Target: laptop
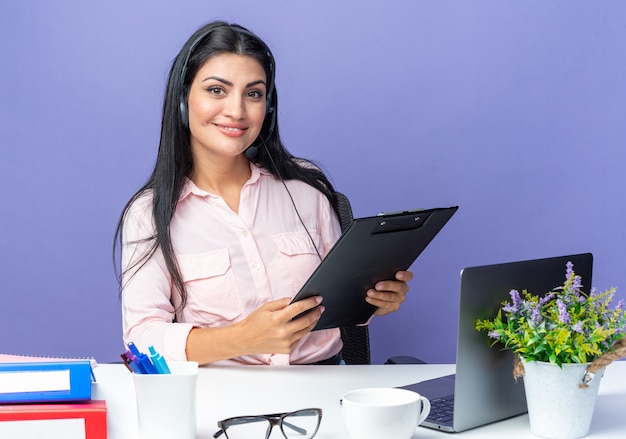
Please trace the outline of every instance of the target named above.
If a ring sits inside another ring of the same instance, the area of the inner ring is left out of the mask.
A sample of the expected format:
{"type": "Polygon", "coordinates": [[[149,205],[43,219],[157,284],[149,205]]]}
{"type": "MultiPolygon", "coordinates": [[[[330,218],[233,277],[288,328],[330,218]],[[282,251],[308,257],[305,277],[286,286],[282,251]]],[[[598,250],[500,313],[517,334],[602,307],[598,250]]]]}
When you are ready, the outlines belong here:
{"type": "Polygon", "coordinates": [[[525,289],[534,294],[544,294],[565,283],[566,263],[571,260],[575,272],[582,277],[584,291],[589,292],[591,288],[593,256],[589,253],[547,258],[464,268],[461,273],[460,305],[456,360],[456,374],[425,381],[403,387],[426,396],[432,403],[431,413],[422,426],[448,432],[459,432],[515,416],[527,412],[523,380],[513,378],[513,354],[509,351],[503,351],[496,346],[490,347],[491,341],[485,332],[475,330],[476,319],[493,319],[504,300],[510,301],[510,291],[515,288],[520,292],[525,289]]]}

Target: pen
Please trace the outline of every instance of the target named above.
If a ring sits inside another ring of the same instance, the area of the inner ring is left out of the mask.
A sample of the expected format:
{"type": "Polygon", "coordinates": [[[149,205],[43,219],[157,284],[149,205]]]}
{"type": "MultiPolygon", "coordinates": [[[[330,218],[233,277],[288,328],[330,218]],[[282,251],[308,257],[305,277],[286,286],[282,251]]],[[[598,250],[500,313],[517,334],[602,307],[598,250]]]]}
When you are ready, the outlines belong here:
{"type": "Polygon", "coordinates": [[[127,358],[129,362],[129,365],[134,372],[142,374],[147,372],[142,365],[141,365],[137,356],[129,350],[127,350],[124,354],[127,358]]]}
{"type": "Polygon", "coordinates": [[[127,368],[133,372],[139,374],[170,374],[171,372],[164,357],[157,352],[153,345],[149,345],[149,355],[141,352],[132,341],[128,343],[128,348],[121,356],[127,368]]]}
{"type": "Polygon", "coordinates": [[[145,354],[140,352],[140,356],[138,358],[139,363],[143,368],[147,374],[157,374],[159,373],[155,366],[150,360],[150,358],[145,354]]]}
{"type": "Polygon", "coordinates": [[[155,366],[151,362],[147,355],[139,351],[135,344],[129,341],[128,346],[130,350],[135,356],[137,358],[137,362],[142,369],[144,373],[151,374],[157,374],[158,372],[155,366]]]}
{"type": "Polygon", "coordinates": [[[133,342],[129,342],[128,345],[128,349],[134,356],[139,357],[140,353],[140,352],[136,346],[133,342]]]}
{"type": "Polygon", "coordinates": [[[158,373],[163,374],[167,374],[171,373],[169,368],[163,356],[158,353],[155,349],[151,344],[149,347],[149,357],[152,362],[156,368],[158,373]]]}
{"type": "Polygon", "coordinates": [[[146,374],[157,374],[159,373],[157,369],[153,363],[151,362],[149,357],[145,354],[140,352],[138,356],[137,357],[137,361],[138,363],[146,374]]]}

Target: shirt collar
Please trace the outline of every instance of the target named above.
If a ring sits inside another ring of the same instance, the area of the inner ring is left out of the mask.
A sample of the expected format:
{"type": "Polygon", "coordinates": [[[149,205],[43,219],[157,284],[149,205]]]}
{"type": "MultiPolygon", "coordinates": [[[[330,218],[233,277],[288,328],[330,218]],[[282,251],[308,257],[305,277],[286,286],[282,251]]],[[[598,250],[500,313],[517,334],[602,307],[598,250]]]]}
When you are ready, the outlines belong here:
{"type": "MultiPolygon", "coordinates": [[[[179,197],[179,201],[183,200],[190,195],[193,194],[200,197],[216,197],[216,195],[210,193],[198,187],[192,180],[185,176],[185,181],[179,197]]],[[[250,180],[246,184],[252,185],[257,184],[262,174],[265,175],[271,175],[271,173],[265,169],[250,162],[251,174],[250,180]]]]}

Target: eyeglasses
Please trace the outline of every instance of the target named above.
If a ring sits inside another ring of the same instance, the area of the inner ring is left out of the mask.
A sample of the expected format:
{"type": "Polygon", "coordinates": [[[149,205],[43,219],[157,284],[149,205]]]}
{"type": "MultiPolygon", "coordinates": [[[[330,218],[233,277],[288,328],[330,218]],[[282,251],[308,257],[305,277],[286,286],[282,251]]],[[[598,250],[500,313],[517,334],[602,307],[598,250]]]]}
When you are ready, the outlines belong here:
{"type": "Polygon", "coordinates": [[[322,416],[322,409],[318,408],[308,408],[292,412],[286,413],[251,416],[244,416],[234,417],[222,420],[217,423],[220,429],[212,437],[217,438],[224,433],[227,439],[268,439],[274,426],[279,425],[283,436],[288,439],[294,438],[303,439],[310,439],[314,437],[318,430],[322,416]]]}

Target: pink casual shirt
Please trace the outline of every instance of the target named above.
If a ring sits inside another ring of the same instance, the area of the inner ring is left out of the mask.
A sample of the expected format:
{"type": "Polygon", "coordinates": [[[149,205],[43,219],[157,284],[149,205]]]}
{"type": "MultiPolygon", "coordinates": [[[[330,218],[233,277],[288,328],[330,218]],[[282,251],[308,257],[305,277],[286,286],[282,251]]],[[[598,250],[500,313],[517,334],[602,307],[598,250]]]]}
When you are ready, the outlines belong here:
{"type": "MultiPolygon", "coordinates": [[[[243,319],[265,302],[295,295],[320,262],[310,238],[298,217],[298,212],[323,258],[341,234],[338,219],[326,197],[308,184],[295,180],[285,181],[297,207],[297,213],[282,182],[261,168],[251,164],[251,177],[241,190],[239,214],[229,208],[222,198],[199,188],[189,179],[184,186],[170,227],[172,243],[188,294],[186,307],[175,314],[175,307],[180,304],[179,294],[172,294],[171,280],[159,249],[134,275],[124,275],[122,299],[124,343],[133,342],[143,351],[151,344],[169,361],[185,361],[187,336],[193,327],[218,327],[230,325],[243,319]]],[[[311,332],[302,339],[290,354],[248,355],[217,363],[236,364],[308,364],[331,357],[341,351],[342,345],[338,328],[311,332]]],[[[123,228],[122,271],[142,256],[149,243],[141,241],[153,234],[151,195],[147,194],[138,199],[130,208],[123,228]]]]}

